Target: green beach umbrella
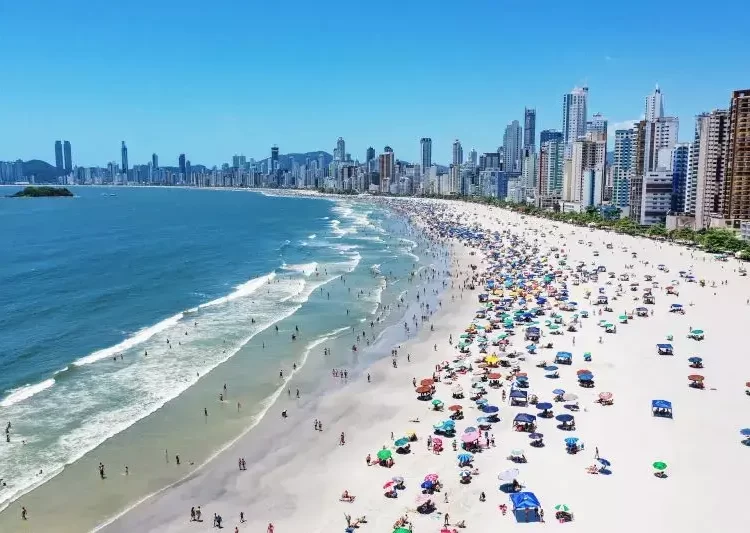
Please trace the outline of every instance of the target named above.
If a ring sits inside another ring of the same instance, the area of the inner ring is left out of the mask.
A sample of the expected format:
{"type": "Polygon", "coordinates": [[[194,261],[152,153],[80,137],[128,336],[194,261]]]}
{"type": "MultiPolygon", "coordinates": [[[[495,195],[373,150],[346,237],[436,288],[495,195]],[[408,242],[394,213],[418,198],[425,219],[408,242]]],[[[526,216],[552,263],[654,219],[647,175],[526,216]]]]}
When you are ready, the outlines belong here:
{"type": "Polygon", "coordinates": [[[470,335],[468,333],[464,333],[460,335],[460,338],[468,338],[470,335]]]}
{"type": "Polygon", "coordinates": [[[611,323],[608,323],[604,324],[605,329],[606,328],[610,328],[615,326],[611,323]]]}
{"type": "Polygon", "coordinates": [[[654,469],[661,471],[665,470],[667,468],[667,464],[665,462],[657,461],[658,462],[654,462],[652,466],[653,466],[654,469]]]}
{"type": "Polygon", "coordinates": [[[437,406],[443,405],[443,401],[442,401],[438,399],[434,399],[433,401],[432,399],[432,405],[437,406]]]}
{"type": "Polygon", "coordinates": [[[695,330],[691,330],[691,334],[696,335],[703,335],[704,333],[704,331],[700,329],[693,329],[695,330]]]}
{"type": "Polygon", "coordinates": [[[553,324],[548,326],[550,330],[557,330],[561,327],[559,325],[553,324]]]}
{"type": "Polygon", "coordinates": [[[566,504],[558,504],[553,508],[557,511],[562,512],[569,513],[571,512],[571,508],[566,504]]]}
{"type": "Polygon", "coordinates": [[[627,318],[627,316],[625,315],[621,315],[617,318],[619,318],[619,320],[626,320],[627,318]]]}
{"type": "Polygon", "coordinates": [[[377,458],[382,461],[388,460],[392,457],[392,453],[390,450],[386,449],[381,449],[377,454],[377,458]]]}
{"type": "Polygon", "coordinates": [[[394,529],[393,533],[411,533],[408,529],[401,527],[394,529]]]}

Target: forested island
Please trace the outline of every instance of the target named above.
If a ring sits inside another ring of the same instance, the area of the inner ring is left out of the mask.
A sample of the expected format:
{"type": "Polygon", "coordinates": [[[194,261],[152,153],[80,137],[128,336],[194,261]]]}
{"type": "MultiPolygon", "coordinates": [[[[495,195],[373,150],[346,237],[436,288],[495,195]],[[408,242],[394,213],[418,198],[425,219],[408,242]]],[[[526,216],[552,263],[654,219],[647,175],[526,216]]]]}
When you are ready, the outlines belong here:
{"type": "Polygon", "coordinates": [[[9,196],[12,198],[27,197],[31,198],[42,197],[74,197],[73,193],[67,188],[44,186],[30,186],[9,196]]]}

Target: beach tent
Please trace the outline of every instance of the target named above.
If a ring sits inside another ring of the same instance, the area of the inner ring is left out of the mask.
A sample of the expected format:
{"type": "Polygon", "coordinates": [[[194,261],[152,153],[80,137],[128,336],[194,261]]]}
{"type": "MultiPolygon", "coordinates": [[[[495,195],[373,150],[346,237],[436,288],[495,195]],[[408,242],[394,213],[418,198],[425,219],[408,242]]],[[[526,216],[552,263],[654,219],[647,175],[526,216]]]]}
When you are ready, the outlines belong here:
{"type": "Polygon", "coordinates": [[[652,400],[652,416],[658,416],[663,417],[672,418],[673,414],[672,402],[665,400],[652,400]]]}
{"type": "Polygon", "coordinates": [[[555,362],[561,364],[572,364],[572,354],[569,352],[565,352],[561,351],[556,354],[555,358],[555,362]]]}
{"type": "Polygon", "coordinates": [[[513,505],[513,510],[534,509],[541,508],[541,504],[533,492],[518,492],[510,495],[510,499],[513,505]]]}
{"type": "Polygon", "coordinates": [[[510,406],[526,406],[528,403],[528,395],[527,391],[516,389],[512,389],[509,395],[510,401],[510,406]]]}
{"type": "Polygon", "coordinates": [[[657,348],[659,355],[673,355],[673,346],[670,344],[657,344],[657,348]]]}

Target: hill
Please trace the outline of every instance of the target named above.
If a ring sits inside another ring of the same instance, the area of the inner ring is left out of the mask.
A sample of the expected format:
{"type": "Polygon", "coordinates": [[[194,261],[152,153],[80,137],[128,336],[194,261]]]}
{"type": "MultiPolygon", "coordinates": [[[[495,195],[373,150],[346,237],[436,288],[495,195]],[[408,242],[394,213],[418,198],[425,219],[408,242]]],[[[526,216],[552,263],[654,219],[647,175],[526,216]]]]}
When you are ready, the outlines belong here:
{"type": "Polygon", "coordinates": [[[35,183],[57,183],[57,178],[62,175],[64,175],[64,172],[60,172],[56,167],[42,160],[31,160],[23,163],[23,169],[24,175],[27,179],[34,175],[35,183]]]}

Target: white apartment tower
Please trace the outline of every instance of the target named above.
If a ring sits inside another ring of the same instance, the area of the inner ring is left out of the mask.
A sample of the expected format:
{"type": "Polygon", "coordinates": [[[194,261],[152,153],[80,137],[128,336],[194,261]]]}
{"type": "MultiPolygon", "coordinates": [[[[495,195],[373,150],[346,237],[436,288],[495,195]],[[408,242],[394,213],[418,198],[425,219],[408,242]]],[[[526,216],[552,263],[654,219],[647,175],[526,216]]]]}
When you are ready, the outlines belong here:
{"type": "Polygon", "coordinates": [[[456,166],[463,164],[463,150],[460,142],[457,138],[453,144],[453,165],[456,166]]]}
{"type": "Polygon", "coordinates": [[[728,146],[730,123],[729,110],[715,110],[710,113],[701,114],[696,119],[696,134],[698,145],[698,150],[695,186],[695,219],[696,229],[708,228],[711,216],[721,217],[724,205],[723,198],[726,173],[726,159],[728,146]]]}
{"type": "Polygon", "coordinates": [[[522,171],[522,162],[521,158],[522,144],[522,129],[518,121],[514,120],[509,124],[506,127],[503,139],[504,159],[504,169],[506,172],[519,173],[522,171]]]}
{"type": "Polygon", "coordinates": [[[664,116],[664,109],[662,93],[660,89],[657,85],[653,93],[645,97],[645,120],[649,121],[653,121],[664,116]]]}
{"type": "Polygon", "coordinates": [[[569,93],[564,95],[563,100],[563,141],[567,145],[586,135],[588,87],[576,87],[569,93]]]}

